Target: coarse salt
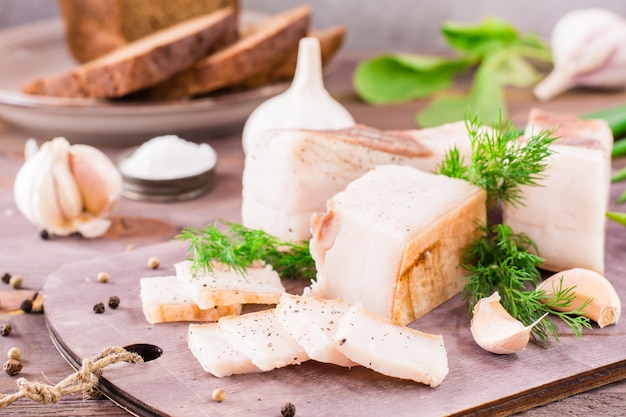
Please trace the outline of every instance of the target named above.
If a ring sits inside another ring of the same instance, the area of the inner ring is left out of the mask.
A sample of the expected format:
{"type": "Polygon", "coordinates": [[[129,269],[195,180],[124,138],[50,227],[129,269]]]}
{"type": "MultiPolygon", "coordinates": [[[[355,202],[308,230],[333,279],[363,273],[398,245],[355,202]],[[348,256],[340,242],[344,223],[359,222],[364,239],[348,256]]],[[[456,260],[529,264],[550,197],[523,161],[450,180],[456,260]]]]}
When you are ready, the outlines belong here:
{"type": "Polygon", "coordinates": [[[198,144],[182,139],[175,135],[167,135],[153,138],[145,142],[127,158],[121,161],[119,166],[120,170],[125,176],[153,180],[174,179],[197,175],[214,167],[217,162],[217,155],[214,149],[208,144],[198,144]]]}

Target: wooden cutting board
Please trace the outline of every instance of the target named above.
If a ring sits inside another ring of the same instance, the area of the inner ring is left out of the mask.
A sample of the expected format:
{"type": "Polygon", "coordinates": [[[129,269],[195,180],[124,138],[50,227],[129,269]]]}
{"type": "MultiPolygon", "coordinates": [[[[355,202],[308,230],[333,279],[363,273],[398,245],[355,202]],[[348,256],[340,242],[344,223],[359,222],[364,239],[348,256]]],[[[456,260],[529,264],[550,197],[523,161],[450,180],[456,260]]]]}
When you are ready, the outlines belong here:
{"type": "MultiPolygon", "coordinates": [[[[349,416],[377,416],[504,415],[523,410],[618,380],[626,378],[626,328],[624,322],[601,329],[585,330],[583,339],[576,338],[568,329],[563,328],[559,343],[554,342],[547,348],[530,345],[523,351],[513,355],[499,356],[485,352],[474,343],[470,333],[466,306],[458,296],[410,326],[422,331],[443,334],[448,353],[450,373],[437,389],[384,376],[360,367],[348,369],[313,361],[265,373],[233,376],[220,379],[205,373],[186,347],[186,323],[149,325],[143,317],[139,295],[139,277],[174,274],[173,264],[184,259],[186,248],[175,242],[165,243],[67,265],[49,276],[44,289],[47,323],[53,340],[63,355],[76,367],[84,358],[95,357],[104,347],[146,343],[158,345],[164,352],[160,358],[140,365],[118,364],[105,370],[101,383],[102,389],[112,400],[131,412],[143,416],[279,416],[281,405],[289,401],[296,405],[298,417],[330,415],[349,416]],[[120,296],[121,304],[117,310],[107,309],[104,314],[93,314],[92,307],[99,302],[105,302],[113,295],[120,296]],[[219,386],[227,392],[225,402],[218,403],[211,400],[211,392],[219,386]],[[161,259],[161,268],[150,270],[146,262],[152,255],[161,259]],[[105,284],[97,282],[96,277],[99,271],[108,271],[111,280],[105,284]]],[[[607,239],[607,277],[612,280],[623,301],[626,294],[626,228],[610,222],[607,239]]],[[[291,282],[287,284],[289,291],[298,293],[303,285],[291,282]]],[[[619,192],[614,186],[612,200],[619,192]]]]}

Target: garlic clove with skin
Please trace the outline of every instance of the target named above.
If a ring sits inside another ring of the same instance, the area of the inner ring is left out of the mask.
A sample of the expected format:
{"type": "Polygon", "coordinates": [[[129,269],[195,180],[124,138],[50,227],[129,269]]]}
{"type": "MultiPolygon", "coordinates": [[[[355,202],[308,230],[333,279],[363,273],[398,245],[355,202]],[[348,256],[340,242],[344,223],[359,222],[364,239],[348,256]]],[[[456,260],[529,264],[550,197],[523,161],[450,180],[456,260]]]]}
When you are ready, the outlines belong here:
{"type": "Polygon", "coordinates": [[[38,149],[29,141],[25,147],[25,162],[17,173],[14,186],[14,198],[18,209],[28,221],[51,235],[66,236],[77,232],[86,237],[96,237],[106,233],[112,222],[102,216],[111,210],[121,194],[122,182],[121,176],[114,164],[101,151],[86,145],[72,145],[64,138],[56,138],[45,143],[38,149]]]}
{"type": "Polygon", "coordinates": [[[252,147],[255,136],[261,131],[269,129],[286,129],[293,128],[322,130],[327,129],[343,129],[354,125],[355,121],[347,110],[328,93],[324,86],[319,39],[312,37],[305,37],[300,40],[296,70],[291,86],[283,93],[268,100],[255,109],[246,121],[242,135],[242,143],[245,154],[249,152],[252,147]]]}
{"type": "Polygon", "coordinates": [[[613,324],[617,324],[621,314],[621,303],[618,295],[610,281],[600,274],[594,271],[582,268],[575,268],[553,274],[541,283],[536,290],[543,290],[548,297],[561,289],[572,288],[575,297],[572,303],[566,307],[553,306],[553,310],[569,312],[579,308],[586,302],[589,301],[583,310],[583,315],[596,322],[600,328],[613,324]]]}
{"type": "Polygon", "coordinates": [[[537,98],[543,101],[550,99],[569,89],[580,86],[588,87],[619,88],[626,87],[626,19],[608,10],[596,8],[576,10],[564,15],[556,24],[551,35],[551,45],[554,67],[552,71],[543,81],[536,85],[534,92],[537,98]]]}
{"type": "Polygon", "coordinates": [[[121,176],[112,174],[113,171],[117,172],[117,168],[106,155],[99,150],[91,146],[79,144],[71,145],[69,154],[70,164],[70,168],[77,182],[77,184],[84,201],[85,210],[95,216],[108,213],[116,203],[120,196],[122,191],[123,183],[121,176]]]}
{"type": "Polygon", "coordinates": [[[530,334],[532,329],[545,315],[527,327],[521,322],[511,316],[500,303],[500,297],[497,291],[490,296],[482,299],[477,302],[474,308],[470,328],[473,338],[480,347],[489,352],[497,354],[512,354],[524,349],[530,340],[530,334]]]}

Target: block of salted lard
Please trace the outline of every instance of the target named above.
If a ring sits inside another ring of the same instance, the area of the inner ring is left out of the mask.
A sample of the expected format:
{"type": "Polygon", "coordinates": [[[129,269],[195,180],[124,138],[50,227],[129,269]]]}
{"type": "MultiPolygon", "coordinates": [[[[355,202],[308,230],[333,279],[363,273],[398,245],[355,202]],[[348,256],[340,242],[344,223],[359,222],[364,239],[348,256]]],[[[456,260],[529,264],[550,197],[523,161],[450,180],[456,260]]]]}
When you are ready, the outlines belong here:
{"type": "Polygon", "coordinates": [[[281,324],[276,316],[274,308],[237,316],[222,317],[217,323],[217,333],[233,347],[246,357],[261,370],[266,371],[290,365],[297,365],[309,359],[305,351],[281,324]]]}
{"type": "Polygon", "coordinates": [[[351,304],[360,302],[369,310],[400,324],[406,324],[426,314],[459,292],[463,285],[464,269],[461,265],[463,248],[480,236],[478,225],[486,221],[486,196],[483,190],[465,181],[428,173],[411,167],[392,165],[381,165],[349,184],[346,189],[328,200],[326,212],[315,214],[311,220],[313,236],[310,242],[310,248],[318,272],[316,280],[308,290],[307,295],[333,299],[340,298],[351,304]]]}
{"type": "Polygon", "coordinates": [[[556,128],[553,135],[560,138],[550,147],[553,152],[548,161],[548,165],[538,187],[522,186],[522,206],[503,205],[503,219],[515,232],[527,234],[537,245],[538,255],[545,259],[542,268],[552,271],[560,271],[578,267],[590,269],[603,275],[606,225],[606,213],[608,209],[610,189],[612,134],[605,121],[597,120],[581,120],[573,116],[533,111],[527,131],[536,133],[541,128],[556,128]]]}
{"type": "Polygon", "coordinates": [[[200,309],[191,298],[183,289],[176,276],[163,276],[159,277],[140,278],[140,296],[144,315],[149,324],[169,322],[200,321],[203,322],[216,321],[222,316],[241,313],[242,308],[242,304],[218,305],[208,309],[200,309]]]}
{"type": "Polygon", "coordinates": [[[214,262],[212,271],[205,270],[199,271],[195,276],[192,272],[192,261],[184,261],[175,264],[176,275],[183,289],[201,309],[208,309],[218,306],[237,304],[276,304],[285,290],[283,286],[279,274],[269,266],[253,267],[246,268],[246,274],[241,274],[220,263],[214,262]]]}
{"type": "Polygon", "coordinates": [[[523,186],[522,191],[523,205],[512,206],[508,204],[503,206],[503,219],[516,233],[525,233],[536,243],[539,256],[545,259],[542,268],[551,271],[561,271],[577,267],[589,269],[604,274],[604,260],[606,220],[605,214],[608,208],[610,181],[610,160],[603,149],[552,144],[551,148],[554,152],[548,160],[548,166],[544,173],[545,177],[539,181],[540,186],[535,187],[523,186]]]}
{"type": "Polygon", "coordinates": [[[443,339],[441,335],[428,334],[420,332],[411,328],[394,324],[389,320],[376,315],[364,308],[361,304],[357,303],[351,307],[340,321],[332,338],[338,349],[348,357],[363,366],[388,376],[411,380],[435,387],[441,384],[448,373],[448,361],[443,339]]]}
{"type": "Polygon", "coordinates": [[[236,349],[219,335],[217,329],[217,323],[209,323],[207,324],[190,324],[188,330],[187,337],[187,341],[189,349],[205,371],[217,377],[223,377],[231,375],[258,372],[262,371],[253,364],[251,360],[236,349]]]}
{"type": "Polygon", "coordinates": [[[460,122],[429,129],[398,131],[383,131],[360,125],[347,129],[331,131],[297,130],[272,130],[261,133],[253,148],[247,153],[242,182],[242,224],[250,228],[261,229],[284,240],[296,242],[310,239],[310,218],[313,213],[324,210],[327,199],[342,190],[351,182],[376,166],[383,164],[410,165],[426,171],[432,171],[440,162],[451,147],[456,146],[464,156],[471,153],[471,145],[464,123],[460,122]]]}
{"type": "Polygon", "coordinates": [[[349,359],[337,349],[331,338],[335,332],[340,320],[349,309],[350,305],[341,300],[333,300],[296,295],[284,293],[276,307],[275,313],[279,321],[305,351],[311,359],[321,362],[334,364],[346,367],[358,365],[353,361],[349,359]]]}
{"type": "MultiPolygon", "coordinates": [[[[551,112],[535,108],[530,111],[525,133],[526,137],[533,134],[537,134],[543,130],[553,130],[554,134],[557,138],[554,143],[575,146],[587,146],[596,141],[601,145],[603,149],[610,153],[612,149],[614,140],[611,128],[605,120],[599,119],[583,119],[571,114],[551,112]]],[[[592,144],[593,147],[598,146],[592,144]]]]}

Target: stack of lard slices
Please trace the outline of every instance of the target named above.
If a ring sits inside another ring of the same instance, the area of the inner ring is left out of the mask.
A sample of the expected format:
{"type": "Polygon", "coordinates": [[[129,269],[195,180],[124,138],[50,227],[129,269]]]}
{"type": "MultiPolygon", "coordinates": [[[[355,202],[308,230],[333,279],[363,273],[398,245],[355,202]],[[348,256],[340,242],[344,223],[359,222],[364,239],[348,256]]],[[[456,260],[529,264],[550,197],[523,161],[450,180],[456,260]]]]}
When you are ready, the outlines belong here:
{"type": "Polygon", "coordinates": [[[188,332],[188,342],[190,349],[205,371],[217,377],[246,373],[266,371],[290,365],[296,365],[310,359],[346,367],[361,365],[388,376],[416,381],[434,387],[441,384],[448,372],[447,354],[441,335],[426,334],[410,328],[394,324],[390,321],[367,310],[360,304],[351,305],[339,300],[332,300],[294,295],[284,293],[275,308],[237,316],[222,317],[217,323],[190,324],[188,332]]]}
{"type": "Polygon", "coordinates": [[[203,270],[193,275],[191,261],[184,261],[175,264],[176,276],[141,278],[140,283],[140,295],[145,318],[150,324],[179,321],[215,321],[224,316],[241,314],[242,304],[276,304],[285,290],[277,272],[267,265],[248,267],[245,276],[232,270],[225,265],[215,262],[212,271],[203,270]]]}
{"type": "Polygon", "coordinates": [[[526,137],[547,129],[554,130],[553,136],[558,138],[551,146],[552,153],[542,179],[538,181],[539,186],[522,186],[522,203],[515,206],[506,203],[503,207],[503,220],[518,233],[525,233],[536,243],[539,256],[545,259],[542,268],[551,271],[561,271],[579,267],[592,270],[600,274],[604,274],[604,254],[607,212],[609,201],[611,167],[612,131],[604,120],[584,120],[572,115],[555,113],[532,109],[525,132],[526,137]]]}

